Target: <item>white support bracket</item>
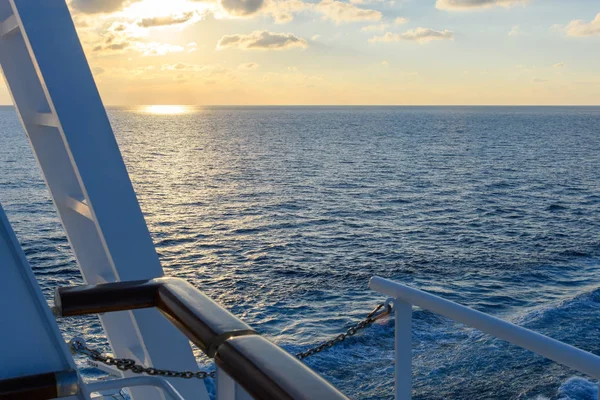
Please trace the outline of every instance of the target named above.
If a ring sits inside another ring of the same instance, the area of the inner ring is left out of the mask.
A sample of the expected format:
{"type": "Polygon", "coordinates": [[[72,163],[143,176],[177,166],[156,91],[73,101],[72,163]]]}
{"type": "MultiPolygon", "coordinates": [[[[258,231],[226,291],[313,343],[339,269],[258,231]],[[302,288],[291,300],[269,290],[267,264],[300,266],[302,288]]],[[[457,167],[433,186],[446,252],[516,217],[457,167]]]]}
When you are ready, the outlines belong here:
{"type": "Polygon", "coordinates": [[[65,197],[65,203],[69,208],[87,218],[93,220],[92,214],[90,209],[85,199],[79,199],[69,196],[65,197]]]}
{"type": "Polygon", "coordinates": [[[57,117],[52,113],[36,113],[34,119],[34,123],[38,125],[58,128],[59,126],[59,122],[57,117]]]}
{"type": "Polygon", "coordinates": [[[122,371],[121,371],[117,368],[113,366],[111,366],[95,361],[91,360],[87,360],[87,365],[93,368],[99,369],[100,370],[112,376],[120,378],[122,377],[122,371]]]}
{"type": "Polygon", "coordinates": [[[19,26],[18,21],[15,15],[13,14],[0,23],[0,37],[4,37],[17,32],[19,30],[19,26]]]}

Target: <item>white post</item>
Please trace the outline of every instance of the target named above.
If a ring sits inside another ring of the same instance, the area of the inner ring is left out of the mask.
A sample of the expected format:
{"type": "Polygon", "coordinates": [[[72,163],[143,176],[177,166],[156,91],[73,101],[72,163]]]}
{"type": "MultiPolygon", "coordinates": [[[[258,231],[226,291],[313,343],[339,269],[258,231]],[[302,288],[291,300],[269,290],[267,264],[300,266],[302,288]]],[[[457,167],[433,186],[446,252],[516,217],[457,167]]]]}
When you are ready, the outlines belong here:
{"type": "Polygon", "coordinates": [[[397,298],[394,302],[395,314],[395,400],[411,400],[412,381],[412,305],[397,298]]]}
{"type": "Polygon", "coordinates": [[[216,400],[252,400],[253,398],[222,369],[217,366],[216,385],[216,400]]]}
{"type": "Polygon", "coordinates": [[[216,396],[215,396],[217,400],[235,400],[235,388],[236,384],[234,380],[221,369],[222,368],[217,367],[217,371],[215,385],[216,396]]]}

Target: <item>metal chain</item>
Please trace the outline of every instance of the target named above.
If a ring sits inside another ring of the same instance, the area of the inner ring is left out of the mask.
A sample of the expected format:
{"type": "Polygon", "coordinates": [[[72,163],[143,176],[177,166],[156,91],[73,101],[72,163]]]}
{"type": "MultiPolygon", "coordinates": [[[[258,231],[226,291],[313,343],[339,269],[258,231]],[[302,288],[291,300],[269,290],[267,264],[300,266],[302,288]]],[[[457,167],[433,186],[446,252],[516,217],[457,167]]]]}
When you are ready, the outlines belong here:
{"type": "MultiPolygon", "coordinates": [[[[215,378],[216,371],[207,372],[203,371],[194,372],[190,371],[176,371],[147,367],[137,364],[133,359],[117,358],[103,354],[98,350],[88,347],[82,338],[75,337],[68,343],[72,352],[82,354],[93,360],[109,366],[113,366],[122,371],[130,371],[136,374],[145,374],[149,375],[188,379],[195,378],[200,379],[215,378]]],[[[296,359],[302,360],[310,356],[321,352],[326,349],[330,348],[337,344],[342,342],[347,338],[353,336],[358,332],[366,328],[379,319],[391,314],[391,306],[385,303],[381,303],[362,320],[350,328],[344,333],[340,334],[334,338],[308,350],[295,354],[296,359]],[[377,314],[385,305],[385,310],[377,314]]]]}
{"type": "Polygon", "coordinates": [[[161,376],[173,378],[181,378],[188,379],[195,378],[199,379],[214,378],[216,375],[216,371],[207,372],[203,371],[194,372],[192,371],[175,371],[150,367],[145,367],[136,363],[133,359],[117,358],[103,354],[99,351],[88,347],[83,339],[75,337],[68,343],[72,352],[82,354],[93,360],[110,366],[114,366],[121,371],[130,371],[137,374],[144,374],[156,376],[161,376]]]}
{"type": "Polygon", "coordinates": [[[366,328],[379,319],[384,317],[390,314],[392,310],[390,305],[386,303],[380,303],[372,312],[368,314],[366,318],[351,327],[344,333],[340,334],[334,338],[323,343],[317,346],[296,354],[295,355],[296,359],[302,360],[308,357],[321,352],[326,349],[330,348],[337,344],[342,342],[347,338],[355,335],[359,331],[366,328]],[[385,305],[386,309],[382,313],[377,314],[385,305]]]}

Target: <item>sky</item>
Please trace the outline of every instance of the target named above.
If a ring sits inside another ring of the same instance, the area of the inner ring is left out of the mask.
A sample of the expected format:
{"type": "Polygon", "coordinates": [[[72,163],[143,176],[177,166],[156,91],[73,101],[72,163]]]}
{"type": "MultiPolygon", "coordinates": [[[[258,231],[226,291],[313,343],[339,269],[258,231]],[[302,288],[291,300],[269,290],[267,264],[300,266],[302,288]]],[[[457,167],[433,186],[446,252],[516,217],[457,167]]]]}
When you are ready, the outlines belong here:
{"type": "MultiPolygon", "coordinates": [[[[207,105],[339,104],[392,105],[600,105],[600,0],[69,0],[69,7],[103,100],[108,105],[177,104],[207,105]]],[[[11,104],[10,96],[4,84],[0,82],[0,104],[11,104]]]]}

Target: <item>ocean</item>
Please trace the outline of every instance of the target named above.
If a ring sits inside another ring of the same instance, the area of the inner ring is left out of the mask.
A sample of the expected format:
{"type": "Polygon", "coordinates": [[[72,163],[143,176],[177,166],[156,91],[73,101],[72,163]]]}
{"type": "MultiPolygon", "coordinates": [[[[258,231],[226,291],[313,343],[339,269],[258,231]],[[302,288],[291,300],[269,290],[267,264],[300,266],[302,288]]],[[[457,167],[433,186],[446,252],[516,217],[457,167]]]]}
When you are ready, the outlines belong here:
{"type": "MultiPolygon", "coordinates": [[[[369,277],[376,275],[391,278],[524,326],[600,355],[600,107],[196,107],[176,115],[154,114],[141,107],[107,109],[119,145],[167,275],[187,279],[273,341],[296,353],[344,331],[385,298],[367,288],[369,277]]],[[[569,369],[428,312],[415,309],[413,333],[414,399],[596,399],[597,384],[569,369]]],[[[79,271],[13,107],[0,107],[0,199],[48,300],[55,287],[82,283],[79,271]]],[[[354,399],[393,399],[393,320],[384,320],[338,346],[307,359],[307,363],[354,399]]],[[[60,319],[59,325],[66,338],[82,334],[93,346],[108,349],[97,318],[60,319]]],[[[77,359],[88,378],[102,375],[77,359]]],[[[199,354],[199,362],[211,369],[210,361],[199,354]]]]}

